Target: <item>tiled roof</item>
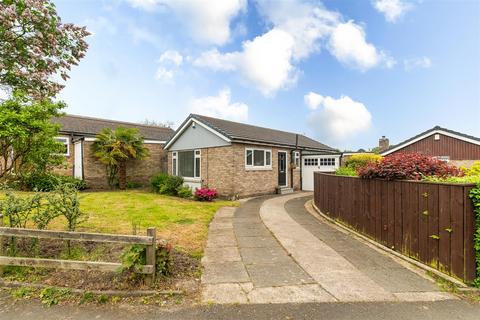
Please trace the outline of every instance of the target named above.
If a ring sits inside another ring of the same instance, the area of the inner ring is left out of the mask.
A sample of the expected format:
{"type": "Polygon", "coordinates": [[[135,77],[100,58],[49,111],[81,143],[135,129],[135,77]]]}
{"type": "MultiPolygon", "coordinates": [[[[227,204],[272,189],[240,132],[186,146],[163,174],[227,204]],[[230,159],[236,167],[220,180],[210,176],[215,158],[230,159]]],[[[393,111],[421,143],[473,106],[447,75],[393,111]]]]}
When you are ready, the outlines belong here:
{"type": "MultiPolygon", "coordinates": [[[[232,140],[252,142],[263,142],[269,144],[274,144],[295,147],[296,145],[297,134],[268,128],[245,124],[196,114],[192,114],[191,117],[198,120],[226,136],[232,140]]],[[[330,151],[335,151],[334,149],[328,146],[310,138],[300,134],[298,134],[298,147],[310,149],[330,151]]]]}
{"type": "Polygon", "coordinates": [[[53,122],[61,125],[60,131],[63,133],[74,134],[88,136],[94,136],[99,133],[102,129],[107,128],[114,129],[118,127],[137,128],[144,139],[151,140],[166,141],[173,135],[174,131],[170,128],[165,128],[156,126],[144,125],[135,123],[102,119],[82,116],[72,115],[67,114],[55,119],[54,117],[53,122]]]}

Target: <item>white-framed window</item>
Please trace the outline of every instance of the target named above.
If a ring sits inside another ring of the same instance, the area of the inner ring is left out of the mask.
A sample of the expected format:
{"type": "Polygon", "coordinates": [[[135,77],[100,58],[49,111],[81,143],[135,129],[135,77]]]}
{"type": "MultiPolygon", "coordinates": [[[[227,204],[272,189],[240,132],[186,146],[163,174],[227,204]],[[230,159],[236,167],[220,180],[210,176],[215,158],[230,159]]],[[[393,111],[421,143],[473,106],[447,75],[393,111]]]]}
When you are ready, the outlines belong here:
{"type": "Polygon", "coordinates": [[[304,165],[307,166],[335,166],[336,164],[336,158],[305,158],[304,161],[304,165]]]}
{"type": "Polygon", "coordinates": [[[172,152],[172,173],[173,175],[177,175],[177,152],[172,152]]]}
{"type": "Polygon", "coordinates": [[[248,169],[272,169],[272,154],[271,150],[267,149],[247,148],[245,150],[245,167],[248,169]]]}
{"type": "Polygon", "coordinates": [[[180,176],[186,178],[200,178],[201,174],[201,150],[187,150],[185,151],[177,151],[172,153],[172,174],[180,176]]]}
{"type": "Polygon", "coordinates": [[[300,153],[299,151],[295,151],[294,154],[294,163],[298,168],[300,165],[300,153]]]}
{"type": "Polygon", "coordinates": [[[56,137],[55,140],[63,145],[62,148],[61,152],[59,153],[60,155],[69,156],[70,154],[70,139],[67,137],[56,137]]]}

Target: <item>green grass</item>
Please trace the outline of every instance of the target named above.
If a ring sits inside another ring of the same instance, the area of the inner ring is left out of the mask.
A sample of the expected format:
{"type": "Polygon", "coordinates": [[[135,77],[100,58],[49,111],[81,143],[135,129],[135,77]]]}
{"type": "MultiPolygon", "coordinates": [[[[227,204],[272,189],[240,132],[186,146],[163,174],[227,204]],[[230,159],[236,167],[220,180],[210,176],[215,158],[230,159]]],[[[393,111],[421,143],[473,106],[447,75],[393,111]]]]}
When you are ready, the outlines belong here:
{"type": "MultiPolygon", "coordinates": [[[[202,202],[160,195],[143,191],[114,191],[110,192],[81,192],[80,197],[81,209],[89,214],[88,220],[77,231],[123,234],[132,234],[135,228],[137,234],[145,234],[148,227],[157,227],[157,237],[168,240],[174,245],[183,249],[189,253],[197,256],[202,254],[208,231],[208,226],[216,211],[222,206],[238,206],[237,202],[226,201],[202,202]]],[[[64,218],[58,218],[49,225],[49,229],[64,230],[66,224],[64,218]]],[[[0,194],[1,199],[4,194],[0,194]]]]}

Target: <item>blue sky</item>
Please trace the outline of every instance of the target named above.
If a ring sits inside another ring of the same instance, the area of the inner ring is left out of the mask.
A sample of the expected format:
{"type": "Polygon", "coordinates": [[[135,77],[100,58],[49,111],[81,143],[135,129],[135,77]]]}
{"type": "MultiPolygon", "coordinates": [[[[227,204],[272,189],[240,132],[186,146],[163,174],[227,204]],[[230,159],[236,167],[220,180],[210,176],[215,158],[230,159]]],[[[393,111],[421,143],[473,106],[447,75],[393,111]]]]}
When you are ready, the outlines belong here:
{"type": "Polygon", "coordinates": [[[334,0],[312,1],[224,0],[216,1],[174,0],[85,0],[81,1],[55,0],[57,8],[64,21],[87,26],[92,33],[88,40],[90,47],[84,60],[72,70],[71,77],[59,97],[67,103],[69,113],[137,122],[147,119],[163,122],[172,121],[178,126],[190,112],[194,112],[269,127],[306,134],[332,146],[342,149],[370,148],[377,144],[379,136],[386,135],[395,143],[437,125],[480,137],[480,1],[428,0],[334,0]]]}

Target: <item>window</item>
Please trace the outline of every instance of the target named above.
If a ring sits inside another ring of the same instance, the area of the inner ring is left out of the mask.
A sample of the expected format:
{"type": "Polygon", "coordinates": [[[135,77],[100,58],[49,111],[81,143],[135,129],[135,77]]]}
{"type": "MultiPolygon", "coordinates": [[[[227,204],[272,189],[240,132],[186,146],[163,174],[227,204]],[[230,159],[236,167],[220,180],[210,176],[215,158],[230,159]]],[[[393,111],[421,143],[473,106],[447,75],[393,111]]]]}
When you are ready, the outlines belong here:
{"type": "Polygon", "coordinates": [[[245,162],[246,168],[257,169],[271,169],[271,150],[259,149],[245,149],[245,162]]]}
{"type": "Polygon", "coordinates": [[[450,157],[448,156],[438,156],[437,159],[446,163],[448,163],[450,161],[450,157]]]}
{"type": "Polygon", "coordinates": [[[62,149],[60,153],[62,155],[68,156],[70,155],[69,150],[69,138],[65,137],[56,137],[55,140],[60,143],[63,144],[62,149]]]}
{"type": "Polygon", "coordinates": [[[335,166],[336,160],[335,158],[305,158],[304,161],[304,165],[307,166],[335,166]]]}
{"type": "Polygon", "coordinates": [[[173,152],[172,155],[172,173],[173,175],[177,175],[177,152],[173,152]]]}
{"type": "Polygon", "coordinates": [[[296,151],[294,153],[294,163],[298,168],[300,165],[300,152],[296,151]]]}
{"type": "Polygon", "coordinates": [[[201,170],[201,150],[190,150],[188,151],[180,151],[172,153],[172,173],[179,176],[189,178],[200,178],[201,170]]]}

